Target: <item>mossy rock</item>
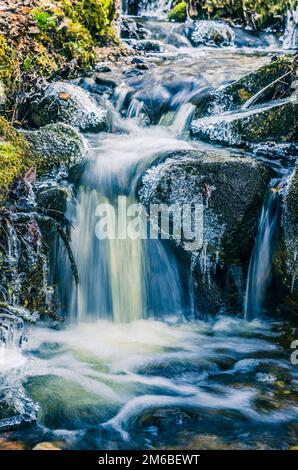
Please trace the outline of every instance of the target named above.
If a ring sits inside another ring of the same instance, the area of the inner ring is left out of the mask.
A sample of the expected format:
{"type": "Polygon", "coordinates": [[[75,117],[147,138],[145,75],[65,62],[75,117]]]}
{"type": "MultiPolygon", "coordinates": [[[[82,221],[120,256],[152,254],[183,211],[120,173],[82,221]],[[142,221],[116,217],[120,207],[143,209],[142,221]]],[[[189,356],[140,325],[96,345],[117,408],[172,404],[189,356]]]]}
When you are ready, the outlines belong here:
{"type": "Polygon", "coordinates": [[[62,123],[48,124],[36,131],[27,131],[23,133],[27,140],[30,144],[32,153],[39,162],[39,170],[40,174],[56,171],[62,168],[68,171],[74,167],[83,163],[88,150],[88,146],[87,143],[81,134],[76,129],[69,125],[62,123]]]}
{"type": "Polygon", "coordinates": [[[286,190],[283,193],[282,215],[281,222],[282,232],[278,248],[274,257],[274,267],[276,287],[279,293],[280,304],[294,315],[298,316],[298,166],[297,166],[288,181],[286,190]]]}
{"type": "Polygon", "coordinates": [[[178,22],[182,22],[186,21],[187,17],[187,3],[184,1],[180,1],[182,2],[177,3],[170,11],[168,15],[168,19],[171,21],[178,22]]]}
{"type": "Polygon", "coordinates": [[[194,138],[215,142],[228,145],[247,146],[253,142],[271,141],[276,142],[295,142],[298,138],[297,119],[298,121],[298,103],[291,101],[276,101],[274,104],[266,105],[262,107],[257,106],[249,110],[236,113],[229,112],[218,116],[213,116],[195,120],[191,123],[191,133],[194,138]]]}
{"type": "Polygon", "coordinates": [[[260,103],[270,100],[274,97],[278,96],[278,93],[283,94],[289,89],[293,79],[292,72],[294,61],[292,56],[284,56],[277,59],[262,67],[257,70],[246,75],[242,78],[215,91],[212,91],[208,96],[204,96],[201,100],[196,103],[197,107],[196,113],[196,117],[202,117],[202,116],[236,109],[240,107],[253,96],[261,90],[286,74],[291,73],[281,81],[277,83],[264,92],[257,102],[260,103]]]}
{"type": "Polygon", "coordinates": [[[93,131],[97,132],[106,129],[107,125],[107,110],[98,104],[93,100],[88,92],[77,86],[66,82],[57,82],[48,86],[42,98],[38,101],[32,104],[32,108],[30,114],[30,121],[35,127],[39,127],[58,122],[62,122],[70,125],[82,131],[93,131]]]}
{"type": "Polygon", "coordinates": [[[188,9],[189,17],[203,19],[230,19],[249,26],[256,30],[264,29],[270,27],[276,28],[280,29],[283,25],[283,19],[286,15],[288,10],[294,10],[296,7],[296,0],[210,0],[189,0],[188,9]]]}
{"type": "Polygon", "coordinates": [[[0,203],[5,197],[10,187],[16,178],[20,178],[23,174],[33,163],[32,157],[29,144],[21,134],[10,126],[8,122],[2,117],[0,117],[0,203]]]}

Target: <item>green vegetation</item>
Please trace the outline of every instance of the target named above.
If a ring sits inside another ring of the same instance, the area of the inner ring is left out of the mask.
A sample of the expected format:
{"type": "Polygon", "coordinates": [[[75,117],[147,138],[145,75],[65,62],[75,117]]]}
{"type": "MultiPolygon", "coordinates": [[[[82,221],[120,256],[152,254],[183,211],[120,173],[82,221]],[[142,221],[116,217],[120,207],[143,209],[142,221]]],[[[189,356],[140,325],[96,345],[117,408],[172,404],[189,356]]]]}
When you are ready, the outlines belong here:
{"type": "Polygon", "coordinates": [[[42,32],[43,31],[48,31],[54,29],[57,25],[57,18],[46,11],[43,11],[39,8],[37,8],[31,11],[31,15],[34,20],[42,32]]]}
{"type": "Polygon", "coordinates": [[[262,29],[267,27],[276,26],[280,24],[281,17],[285,16],[288,9],[293,9],[296,5],[296,0],[189,0],[189,12],[192,17],[218,19],[233,19],[243,23],[244,22],[256,29],[262,29]]]}
{"type": "Polygon", "coordinates": [[[21,176],[33,163],[30,157],[30,147],[28,142],[23,138],[21,134],[11,127],[7,121],[2,117],[0,117],[0,203],[6,195],[9,188],[15,179],[16,178],[21,176]]]}
{"type": "Polygon", "coordinates": [[[11,88],[13,82],[14,70],[15,55],[12,49],[8,44],[4,36],[0,32],[0,80],[3,84],[6,90],[7,89],[11,88]]]}
{"type": "Polygon", "coordinates": [[[185,1],[181,1],[175,5],[169,13],[168,17],[170,21],[180,22],[184,22],[186,20],[187,16],[187,4],[185,1]]]}

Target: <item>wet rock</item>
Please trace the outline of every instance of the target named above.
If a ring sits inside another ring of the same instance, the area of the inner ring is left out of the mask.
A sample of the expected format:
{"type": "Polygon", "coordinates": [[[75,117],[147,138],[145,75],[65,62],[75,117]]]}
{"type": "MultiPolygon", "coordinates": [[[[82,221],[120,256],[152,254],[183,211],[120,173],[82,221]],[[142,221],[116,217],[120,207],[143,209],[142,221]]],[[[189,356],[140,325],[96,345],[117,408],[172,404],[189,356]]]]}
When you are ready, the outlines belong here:
{"type": "Polygon", "coordinates": [[[110,77],[112,76],[108,76],[100,74],[96,74],[95,78],[95,82],[96,84],[114,89],[115,88],[120,84],[119,80],[115,80],[117,79],[110,77]]]}
{"type": "Polygon", "coordinates": [[[25,446],[22,442],[16,441],[9,441],[9,440],[4,438],[0,438],[0,448],[1,452],[3,450],[25,450],[25,446]]]}
{"type": "Polygon", "coordinates": [[[142,87],[134,93],[130,100],[130,105],[133,100],[137,100],[139,102],[143,104],[143,110],[145,113],[153,123],[157,123],[163,114],[167,112],[170,108],[172,94],[166,87],[164,83],[158,82],[153,82],[149,79],[148,81],[144,82],[142,87]]]}
{"type": "Polygon", "coordinates": [[[96,64],[95,67],[95,71],[99,73],[105,73],[112,72],[111,66],[110,68],[108,65],[104,64],[96,64]]]}
{"type": "Polygon", "coordinates": [[[0,431],[6,431],[23,425],[32,423],[36,421],[39,408],[37,404],[27,397],[24,391],[20,388],[5,388],[0,391],[0,431]]]}
{"type": "Polygon", "coordinates": [[[132,39],[130,40],[126,40],[126,43],[133,49],[140,52],[155,53],[159,53],[164,52],[164,47],[162,43],[156,40],[141,40],[137,41],[137,40],[132,39]]]}
{"type": "Polygon", "coordinates": [[[272,142],[265,142],[260,144],[251,146],[251,149],[255,155],[260,156],[264,156],[268,158],[268,159],[280,161],[284,164],[289,164],[291,165],[297,161],[298,157],[298,144],[294,143],[286,143],[276,144],[272,142]]]}
{"type": "Polygon", "coordinates": [[[42,443],[38,443],[32,450],[43,451],[54,451],[61,450],[61,448],[54,444],[50,442],[40,442],[42,443]]]}
{"type": "Polygon", "coordinates": [[[55,214],[64,217],[67,207],[68,203],[73,197],[73,193],[70,187],[66,183],[62,182],[58,183],[54,182],[50,182],[39,186],[36,192],[36,197],[39,207],[46,209],[48,211],[54,211],[55,214]]]}
{"type": "Polygon", "coordinates": [[[293,314],[298,315],[298,165],[295,169],[288,181],[283,196],[282,215],[281,222],[282,232],[279,245],[274,257],[274,263],[276,286],[279,291],[280,303],[293,314]]]}
{"type": "Polygon", "coordinates": [[[67,171],[74,167],[83,163],[88,151],[88,144],[82,135],[72,126],[62,123],[56,123],[47,125],[35,131],[26,131],[23,133],[27,140],[28,140],[35,155],[41,159],[41,168],[47,173],[56,169],[65,168],[67,171]]]}
{"type": "Polygon", "coordinates": [[[106,80],[105,84],[103,80],[102,84],[100,84],[96,83],[95,77],[91,76],[93,77],[83,77],[72,81],[76,85],[77,85],[82,88],[86,91],[91,94],[93,99],[100,104],[101,104],[101,97],[104,95],[112,95],[113,91],[113,87],[111,85],[112,83],[108,81],[108,79],[106,76],[106,80]]]}
{"type": "MultiPolygon", "coordinates": [[[[241,308],[242,289],[241,282],[242,269],[248,262],[253,246],[257,222],[262,204],[263,196],[270,178],[270,170],[254,158],[236,156],[227,151],[208,152],[190,151],[183,151],[167,154],[162,157],[162,161],[153,167],[143,176],[139,191],[139,199],[149,211],[149,204],[197,204],[203,207],[203,232],[202,242],[199,247],[188,242],[176,240],[177,245],[192,257],[193,274],[198,308],[200,313],[217,312],[221,308],[228,307],[234,302],[233,308],[241,308]],[[228,277],[231,285],[227,287],[228,277]]],[[[196,237],[200,235],[197,227],[196,237]]]]}
{"type": "Polygon", "coordinates": [[[38,101],[33,103],[30,115],[30,121],[34,126],[39,127],[58,122],[62,122],[77,128],[83,132],[92,131],[97,132],[105,129],[107,125],[107,110],[93,101],[89,93],[77,86],[64,82],[58,82],[48,86],[43,97],[38,101]]]}
{"type": "Polygon", "coordinates": [[[144,28],[142,24],[138,22],[131,18],[126,18],[122,20],[120,28],[120,32],[121,38],[126,39],[132,39],[139,40],[146,39],[150,36],[150,32],[144,28]]]}
{"type": "Polygon", "coordinates": [[[5,313],[9,315],[15,316],[17,318],[24,320],[25,322],[32,323],[36,323],[37,320],[39,320],[39,316],[38,312],[32,312],[27,309],[24,307],[7,305],[4,303],[0,303],[0,312],[5,313]]]}
{"type": "Polygon", "coordinates": [[[234,41],[234,34],[232,28],[228,25],[223,22],[211,21],[206,21],[205,20],[192,22],[185,30],[185,34],[191,42],[194,47],[204,46],[219,47],[226,47],[232,45],[234,41]]]}
{"type": "Polygon", "coordinates": [[[286,94],[290,91],[290,87],[293,78],[291,72],[292,71],[293,59],[289,56],[278,58],[257,70],[246,75],[241,79],[220,88],[210,92],[209,96],[204,95],[197,102],[196,116],[199,117],[206,115],[217,114],[227,111],[239,108],[258,92],[281,77],[285,77],[281,81],[276,83],[265,91],[259,98],[257,102],[262,103],[286,94]]]}
{"type": "Polygon", "coordinates": [[[129,77],[133,77],[142,75],[144,72],[141,70],[137,68],[132,68],[134,69],[127,70],[123,72],[123,75],[128,78],[129,77]]]}
{"type": "Polygon", "coordinates": [[[297,141],[298,137],[297,121],[298,117],[298,101],[287,101],[281,100],[265,105],[261,107],[257,106],[247,110],[236,113],[229,112],[213,116],[195,120],[191,124],[191,133],[194,138],[230,145],[242,146],[243,145],[248,145],[253,142],[271,141],[276,142],[293,142],[297,141]]]}

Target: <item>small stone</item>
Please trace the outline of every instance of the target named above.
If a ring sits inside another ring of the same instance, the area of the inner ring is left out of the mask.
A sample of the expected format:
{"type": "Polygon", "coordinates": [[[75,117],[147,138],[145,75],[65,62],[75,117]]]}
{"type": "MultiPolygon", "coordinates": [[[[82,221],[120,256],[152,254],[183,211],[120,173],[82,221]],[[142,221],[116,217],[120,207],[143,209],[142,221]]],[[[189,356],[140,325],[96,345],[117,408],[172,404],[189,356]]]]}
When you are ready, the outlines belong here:
{"type": "Polygon", "coordinates": [[[58,451],[62,449],[58,447],[57,446],[50,442],[40,442],[42,443],[38,443],[32,450],[39,451],[58,451]]]}
{"type": "Polygon", "coordinates": [[[68,93],[61,91],[63,92],[60,92],[58,96],[59,96],[59,98],[65,101],[69,99],[70,99],[70,95],[68,93]]]}

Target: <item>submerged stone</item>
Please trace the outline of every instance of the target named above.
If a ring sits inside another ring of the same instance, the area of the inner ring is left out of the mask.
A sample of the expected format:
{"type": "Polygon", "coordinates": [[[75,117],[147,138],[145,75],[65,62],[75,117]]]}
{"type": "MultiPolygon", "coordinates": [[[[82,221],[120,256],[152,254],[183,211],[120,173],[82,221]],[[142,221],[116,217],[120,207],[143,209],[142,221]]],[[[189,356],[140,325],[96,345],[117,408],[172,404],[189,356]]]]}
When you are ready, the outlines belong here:
{"type": "Polygon", "coordinates": [[[107,125],[107,110],[93,101],[90,94],[86,91],[79,87],[65,82],[58,82],[48,86],[43,97],[38,101],[33,103],[30,115],[30,120],[34,126],[39,127],[58,122],[62,122],[73,126],[84,132],[97,132],[106,129],[107,125]]]}
{"type": "Polygon", "coordinates": [[[191,125],[191,135],[195,138],[230,145],[247,145],[253,142],[271,141],[276,142],[287,142],[296,141],[298,137],[297,121],[298,117],[298,102],[281,100],[262,106],[256,106],[248,110],[243,110],[236,113],[229,112],[214,116],[194,120],[191,125]]]}

